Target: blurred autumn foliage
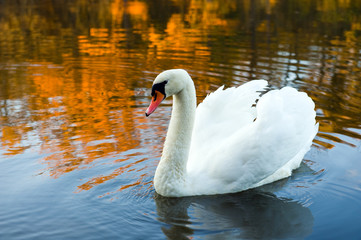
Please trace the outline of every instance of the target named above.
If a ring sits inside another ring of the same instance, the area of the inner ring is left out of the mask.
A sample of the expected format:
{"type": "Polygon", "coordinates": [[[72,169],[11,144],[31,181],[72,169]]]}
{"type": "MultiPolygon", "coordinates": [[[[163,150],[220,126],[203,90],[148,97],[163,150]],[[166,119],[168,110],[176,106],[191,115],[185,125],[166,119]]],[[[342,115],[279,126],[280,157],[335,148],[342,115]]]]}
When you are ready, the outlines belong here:
{"type": "MultiPolygon", "coordinates": [[[[169,0],[141,1],[101,0],[97,1],[77,0],[56,1],[46,0],[32,1],[28,0],[20,1],[5,0],[0,2],[0,147],[2,155],[16,155],[32,147],[47,155],[41,160],[49,166],[49,174],[56,177],[103,158],[109,158],[137,148],[155,147],[156,157],[160,154],[162,138],[157,144],[143,139],[145,134],[165,133],[166,129],[163,125],[149,127],[142,114],[148,101],[144,88],[149,87],[156,73],[164,69],[178,67],[190,70],[196,82],[198,94],[202,99],[209,91],[222,84],[234,85],[234,81],[241,82],[257,78],[265,78],[276,86],[295,85],[308,93],[315,100],[319,115],[321,138],[342,142],[343,140],[329,133],[339,133],[356,138],[361,138],[353,129],[359,129],[361,120],[361,64],[360,60],[361,12],[361,0],[325,0],[321,1],[305,0],[211,0],[169,0]]],[[[133,165],[129,163],[107,176],[97,176],[78,188],[87,189],[117,176],[133,165]]],[[[333,144],[319,139],[315,143],[330,149],[333,144]]],[[[124,161],[125,157],[114,161],[124,161]]]]}

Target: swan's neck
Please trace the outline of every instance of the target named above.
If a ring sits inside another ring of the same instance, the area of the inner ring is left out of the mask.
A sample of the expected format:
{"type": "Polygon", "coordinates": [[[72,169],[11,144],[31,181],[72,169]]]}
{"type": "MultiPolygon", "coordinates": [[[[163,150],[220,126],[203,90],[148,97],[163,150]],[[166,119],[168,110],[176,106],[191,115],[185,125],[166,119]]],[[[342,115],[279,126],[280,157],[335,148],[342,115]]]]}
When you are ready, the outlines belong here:
{"type": "Polygon", "coordinates": [[[159,194],[167,196],[178,195],[183,188],[186,178],[186,169],[189,151],[191,142],[193,126],[194,122],[196,105],[196,98],[194,85],[191,79],[190,80],[184,89],[173,97],[173,110],[164,146],[161,159],[155,174],[154,183],[156,190],[159,194]]]}

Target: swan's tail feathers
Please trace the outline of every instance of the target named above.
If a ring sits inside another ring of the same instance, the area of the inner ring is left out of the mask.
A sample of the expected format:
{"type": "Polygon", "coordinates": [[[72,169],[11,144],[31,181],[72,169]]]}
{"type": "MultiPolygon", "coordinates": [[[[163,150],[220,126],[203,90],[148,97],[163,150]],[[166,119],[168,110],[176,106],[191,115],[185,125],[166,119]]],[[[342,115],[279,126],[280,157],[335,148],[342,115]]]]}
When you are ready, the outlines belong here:
{"type": "Polygon", "coordinates": [[[265,94],[260,100],[257,105],[257,126],[258,132],[262,133],[260,137],[265,139],[264,144],[271,146],[275,141],[279,146],[277,155],[285,160],[290,159],[297,155],[299,155],[297,164],[293,166],[299,165],[304,155],[310,149],[313,139],[317,133],[318,129],[318,125],[315,120],[316,114],[315,109],[315,105],[311,98],[304,92],[298,92],[295,88],[285,87],[279,90],[273,90],[265,94]]]}
{"type": "Polygon", "coordinates": [[[274,123],[279,122],[280,118],[283,122],[288,122],[288,126],[289,125],[295,129],[301,131],[307,130],[309,134],[314,133],[314,127],[316,123],[315,119],[316,115],[315,109],[315,105],[311,98],[307,96],[307,94],[303,92],[298,92],[295,88],[285,87],[280,90],[274,90],[269,92],[262,97],[259,102],[257,108],[257,118],[265,121],[274,123]]]}

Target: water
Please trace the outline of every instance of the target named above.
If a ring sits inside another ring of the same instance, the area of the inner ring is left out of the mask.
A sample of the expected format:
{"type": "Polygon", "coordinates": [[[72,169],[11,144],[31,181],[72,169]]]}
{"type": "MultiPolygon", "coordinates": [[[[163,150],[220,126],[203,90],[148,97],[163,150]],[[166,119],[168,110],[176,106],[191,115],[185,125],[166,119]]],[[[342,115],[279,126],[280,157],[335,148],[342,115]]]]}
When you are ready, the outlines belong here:
{"type": "Polygon", "coordinates": [[[191,1],[58,1],[0,1],[0,239],[270,239],[360,239],[361,233],[361,28],[361,1],[355,1],[191,1]],[[171,100],[167,100],[150,118],[145,118],[144,112],[150,101],[150,88],[155,77],[160,71],[172,68],[183,68],[188,70],[196,83],[198,102],[221,85],[228,87],[239,85],[253,79],[267,79],[272,87],[292,86],[308,93],[315,100],[320,131],[301,165],[290,178],[243,193],[174,199],[158,196],[154,191],[152,180],[161,152],[170,116],[171,100]]]}

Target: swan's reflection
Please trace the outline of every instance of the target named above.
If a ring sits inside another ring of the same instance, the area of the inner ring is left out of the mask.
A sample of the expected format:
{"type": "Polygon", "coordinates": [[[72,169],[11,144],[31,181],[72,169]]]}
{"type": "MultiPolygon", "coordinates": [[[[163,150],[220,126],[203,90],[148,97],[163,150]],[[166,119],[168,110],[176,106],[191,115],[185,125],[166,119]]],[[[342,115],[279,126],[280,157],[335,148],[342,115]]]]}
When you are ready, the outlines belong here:
{"type": "Polygon", "coordinates": [[[159,220],[167,224],[162,230],[168,239],[186,239],[193,234],[202,235],[207,239],[237,239],[241,238],[254,239],[304,238],[312,232],[313,224],[313,217],[309,209],[296,202],[284,199],[280,199],[270,193],[265,193],[255,190],[240,193],[224,195],[194,197],[180,198],[167,198],[157,195],[155,199],[156,203],[159,220]]]}

